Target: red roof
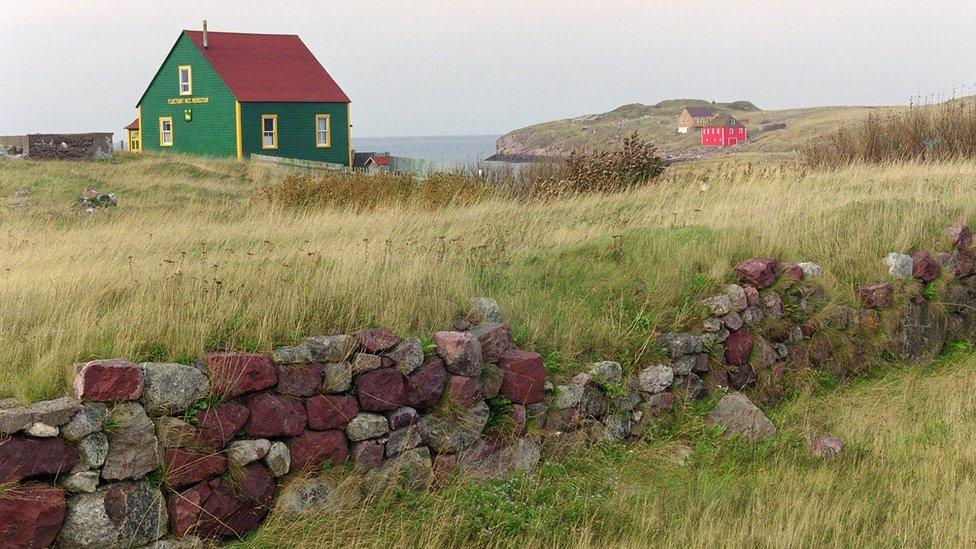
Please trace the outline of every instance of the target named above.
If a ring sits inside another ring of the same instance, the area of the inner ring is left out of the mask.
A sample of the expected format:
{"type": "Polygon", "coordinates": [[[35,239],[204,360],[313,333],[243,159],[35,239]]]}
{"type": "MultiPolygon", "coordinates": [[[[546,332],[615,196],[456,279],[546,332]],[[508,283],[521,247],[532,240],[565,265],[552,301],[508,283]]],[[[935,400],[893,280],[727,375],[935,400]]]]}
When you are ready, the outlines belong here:
{"type": "Polygon", "coordinates": [[[242,102],[313,102],[350,103],[349,98],[326,71],[297,35],[248,34],[242,33],[208,32],[208,48],[203,48],[203,32],[184,30],[186,34],[196,45],[237,99],[242,102]]]}
{"type": "Polygon", "coordinates": [[[390,162],[389,158],[385,156],[375,155],[371,157],[372,162],[379,166],[389,166],[390,162]]]}
{"type": "Polygon", "coordinates": [[[139,117],[134,120],[128,125],[124,127],[124,129],[129,130],[139,130],[140,126],[139,125],[139,117]]]}

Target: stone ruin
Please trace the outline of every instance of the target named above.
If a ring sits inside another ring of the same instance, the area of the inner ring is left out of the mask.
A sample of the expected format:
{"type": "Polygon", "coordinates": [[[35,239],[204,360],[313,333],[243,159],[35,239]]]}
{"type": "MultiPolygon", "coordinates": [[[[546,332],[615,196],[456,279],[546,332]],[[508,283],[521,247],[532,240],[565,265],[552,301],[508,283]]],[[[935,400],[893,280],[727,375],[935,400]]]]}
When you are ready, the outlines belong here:
{"type": "MultiPolygon", "coordinates": [[[[832,303],[817,280],[823,273],[818,265],[756,258],[739,262],[733,269],[736,281],[702,301],[702,330],[661,334],[658,340],[664,356],[627,377],[618,362],[598,361],[563,385],[546,382],[542,355],[516,347],[496,302],[485,298],[472,299],[469,314],[449,331],[436,332],[428,345],[416,338],[402,339],[386,328],[370,328],[352,334],[309,337],[300,345],[275,349],[271,354],[212,351],[193,364],[133,363],[123,359],[96,360],[76,366],[72,396],[27,405],[0,399],[0,545],[18,547],[174,547],[238,538],[257,528],[268,513],[334,512],[346,501],[374,497],[391,489],[430,489],[456,476],[475,480],[535,467],[541,459],[558,459],[594,442],[623,443],[642,438],[678,404],[717,392],[722,396],[707,418],[727,432],[758,441],[777,432],[758,406],[777,402],[789,376],[806,368],[822,368],[841,378],[856,375],[883,353],[919,362],[936,356],[949,340],[971,339],[976,328],[976,262],[970,229],[958,225],[949,231],[953,249],[943,253],[890,254],[885,260],[893,279],[861,287],[858,308],[832,303]]],[[[827,459],[839,456],[844,444],[834,437],[822,437],[811,442],[811,451],[827,459]]]]}

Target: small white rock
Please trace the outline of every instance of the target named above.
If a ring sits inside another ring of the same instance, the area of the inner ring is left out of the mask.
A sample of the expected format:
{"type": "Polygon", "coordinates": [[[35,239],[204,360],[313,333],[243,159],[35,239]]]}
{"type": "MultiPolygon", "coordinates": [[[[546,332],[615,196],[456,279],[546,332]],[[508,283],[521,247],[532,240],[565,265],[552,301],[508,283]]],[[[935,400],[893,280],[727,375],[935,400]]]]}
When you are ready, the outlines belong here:
{"type": "Polygon", "coordinates": [[[34,422],[26,431],[26,433],[31,436],[42,438],[49,438],[58,436],[60,430],[56,427],[39,422],[34,422]]]}

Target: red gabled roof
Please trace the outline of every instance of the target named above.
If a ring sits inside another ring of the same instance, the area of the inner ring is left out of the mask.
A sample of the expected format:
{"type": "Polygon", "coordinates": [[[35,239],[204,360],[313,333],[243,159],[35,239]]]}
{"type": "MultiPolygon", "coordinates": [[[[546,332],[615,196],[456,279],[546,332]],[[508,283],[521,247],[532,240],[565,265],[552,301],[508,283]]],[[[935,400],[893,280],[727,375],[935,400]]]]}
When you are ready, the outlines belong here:
{"type": "Polygon", "coordinates": [[[385,156],[375,155],[369,159],[374,163],[379,166],[389,166],[390,162],[389,158],[385,156]]]}
{"type": "Polygon", "coordinates": [[[240,33],[208,32],[208,48],[203,48],[203,32],[184,30],[186,34],[194,43],[237,99],[242,102],[313,102],[350,103],[348,97],[308,49],[297,35],[252,34],[240,33]]]}
{"type": "Polygon", "coordinates": [[[124,127],[124,129],[129,130],[139,130],[140,126],[139,125],[139,117],[134,120],[128,125],[124,127]]]}

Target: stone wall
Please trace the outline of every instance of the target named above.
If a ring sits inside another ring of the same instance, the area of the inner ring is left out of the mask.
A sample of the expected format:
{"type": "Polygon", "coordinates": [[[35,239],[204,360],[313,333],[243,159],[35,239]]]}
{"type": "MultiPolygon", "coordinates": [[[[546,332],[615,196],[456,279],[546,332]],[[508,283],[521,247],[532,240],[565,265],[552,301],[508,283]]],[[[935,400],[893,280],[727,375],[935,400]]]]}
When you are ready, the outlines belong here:
{"type": "Polygon", "coordinates": [[[86,133],[84,134],[27,134],[26,156],[31,159],[50,160],[83,159],[91,159],[106,158],[113,153],[113,133],[86,133]]]}
{"type": "Polygon", "coordinates": [[[27,146],[27,135],[20,135],[18,136],[0,136],[0,145],[9,155],[17,155],[24,154],[27,146]]]}
{"type": "MultiPolygon", "coordinates": [[[[516,348],[496,303],[486,297],[472,300],[469,312],[449,331],[437,332],[426,345],[421,339],[401,339],[388,329],[374,328],[347,335],[316,336],[269,354],[210,352],[193,364],[133,363],[119,358],[78,364],[72,396],[28,405],[0,399],[0,547],[164,547],[172,537],[187,543],[240,537],[256,528],[273,507],[282,513],[330,511],[338,497],[364,499],[395,487],[427,489],[457,475],[477,479],[535,466],[543,457],[556,459],[594,442],[620,443],[640,438],[677,404],[716,392],[723,395],[708,418],[728,431],[756,440],[775,434],[775,427],[752,401],[765,405],[778,401],[791,376],[811,368],[827,369],[839,378],[855,375],[885,353],[913,360],[929,360],[950,340],[971,339],[976,322],[976,277],[969,229],[959,226],[950,229],[951,250],[944,253],[889,254],[885,261],[893,278],[860,288],[858,308],[834,303],[818,282],[822,270],[814,263],[788,263],[773,259],[749,259],[734,266],[735,282],[702,301],[702,330],[661,334],[662,358],[625,377],[619,362],[596,362],[564,384],[548,383],[540,354],[516,348]]],[[[833,450],[839,441],[832,439],[817,445],[833,450]]]]}

